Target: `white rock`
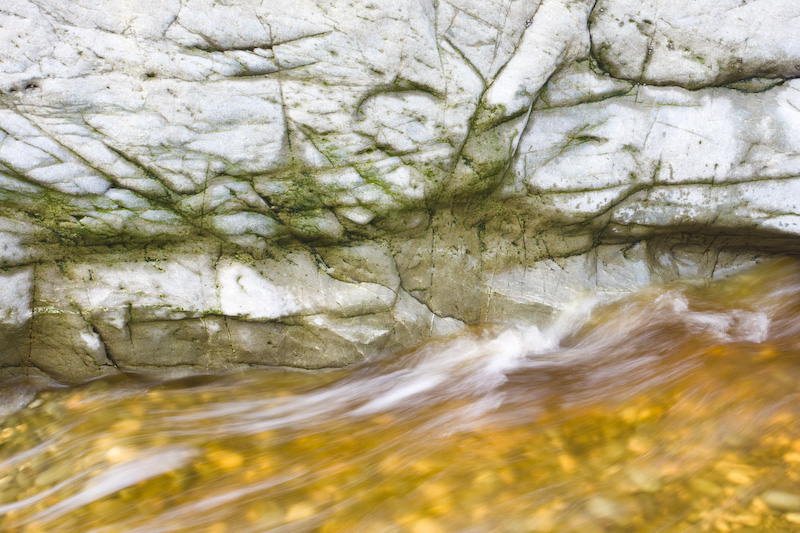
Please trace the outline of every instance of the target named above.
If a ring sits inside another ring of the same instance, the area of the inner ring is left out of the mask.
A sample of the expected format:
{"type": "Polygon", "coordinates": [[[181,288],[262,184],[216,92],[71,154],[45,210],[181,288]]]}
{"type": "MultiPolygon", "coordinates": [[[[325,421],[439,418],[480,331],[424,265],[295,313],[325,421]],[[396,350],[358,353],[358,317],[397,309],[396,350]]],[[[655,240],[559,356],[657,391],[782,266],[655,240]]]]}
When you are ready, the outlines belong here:
{"type": "Polygon", "coordinates": [[[530,26],[525,32],[514,54],[498,75],[484,97],[485,104],[491,108],[503,107],[502,116],[512,116],[517,115],[532,104],[533,99],[555,71],[563,64],[585,56],[588,51],[589,37],[586,21],[593,3],[588,1],[564,2],[560,0],[543,0],[534,15],[530,26]]]}
{"type": "Polygon", "coordinates": [[[17,324],[33,313],[33,345],[18,352],[57,376],[101,375],[114,365],[104,352],[132,365],[170,364],[220,370],[232,362],[286,364],[317,368],[363,360],[383,348],[410,344],[485,319],[547,321],[571,299],[591,290],[615,295],[653,281],[713,277],[769,254],[758,249],[738,259],[704,247],[659,246],[675,233],[722,234],[723,240],[770,234],[770,251],[797,237],[800,227],[800,90],[800,55],[793,21],[800,13],[795,0],[723,0],[719,2],[603,0],[407,0],[350,2],[166,0],[155,10],[131,0],[10,0],[0,8],[0,265],[7,269],[37,264],[34,279],[10,269],[1,274],[37,296],[33,312],[22,288],[0,295],[0,321],[17,324]]]}
{"type": "Polygon", "coordinates": [[[490,280],[488,290],[509,300],[523,304],[540,304],[555,309],[559,309],[595,287],[596,281],[593,276],[586,278],[585,273],[595,270],[586,266],[587,260],[593,264],[594,258],[590,255],[585,254],[557,261],[545,260],[528,267],[510,269],[501,273],[494,274],[490,280]]]}
{"type": "Polygon", "coordinates": [[[0,284],[2,288],[0,292],[0,324],[15,326],[22,326],[30,320],[32,315],[32,307],[34,272],[34,267],[19,267],[21,268],[0,270],[0,284]]]}
{"type": "MultiPolygon", "coordinates": [[[[601,213],[639,189],[650,191],[644,204],[639,194],[615,209],[614,220],[665,226],[679,222],[707,224],[722,214],[732,227],[748,226],[773,207],[775,212],[796,213],[794,185],[779,186],[781,179],[800,175],[800,141],[800,126],[790,120],[792,106],[800,107],[800,95],[793,83],[764,93],[748,95],[729,89],[711,89],[692,92],[675,88],[641,87],[635,95],[618,97],[580,106],[538,111],[534,128],[521,139],[515,176],[524,179],[527,190],[540,196],[561,218],[579,220],[601,213]],[[722,185],[750,182],[729,193],[722,185]],[[762,179],[776,179],[773,185],[766,186],[762,179]]],[[[504,195],[511,197],[519,194],[521,183],[504,183],[504,195]]]]}
{"type": "Polygon", "coordinates": [[[662,85],[678,85],[690,88],[709,86],[757,76],[776,77],[800,77],[800,47],[795,20],[800,14],[800,4],[792,0],[762,0],[755,2],[744,2],[740,0],[718,0],[712,3],[690,1],[628,0],[599,0],[593,12],[591,28],[593,52],[603,67],[616,77],[662,85]]]}
{"type": "Polygon", "coordinates": [[[96,263],[73,263],[63,272],[55,267],[41,267],[37,272],[37,298],[43,301],[61,305],[72,302],[89,313],[106,310],[135,308],[146,313],[148,309],[171,309],[186,316],[198,316],[219,309],[216,291],[216,285],[211,259],[205,256],[184,255],[174,257],[167,261],[114,262],[112,257],[106,258],[108,264],[96,263]]]}
{"type": "Polygon", "coordinates": [[[209,218],[210,223],[216,230],[228,235],[240,235],[249,233],[267,237],[274,235],[280,231],[278,223],[273,219],[260,213],[248,212],[240,212],[226,215],[216,215],[209,218]]]}
{"type": "Polygon", "coordinates": [[[265,261],[251,266],[227,260],[220,262],[217,271],[221,309],[223,314],[251,319],[272,319],[300,315],[316,315],[324,313],[334,316],[352,316],[389,311],[396,297],[393,289],[373,283],[349,283],[337,280],[320,270],[316,262],[307,254],[292,253],[285,258],[289,262],[265,261]]]}
{"type": "Polygon", "coordinates": [[[555,73],[543,89],[539,99],[536,104],[537,108],[572,106],[587,102],[592,102],[627,93],[633,87],[632,83],[601,75],[593,70],[588,59],[574,63],[555,73]]]}
{"type": "Polygon", "coordinates": [[[358,224],[365,225],[375,218],[375,213],[361,206],[356,206],[354,207],[348,207],[338,208],[334,211],[336,215],[347,219],[358,224]]]}
{"type": "Polygon", "coordinates": [[[302,309],[295,296],[287,288],[279,286],[268,279],[260,272],[251,266],[235,263],[224,263],[217,267],[217,276],[219,287],[220,306],[223,313],[230,316],[241,316],[253,319],[271,319],[298,314],[302,309]]]}

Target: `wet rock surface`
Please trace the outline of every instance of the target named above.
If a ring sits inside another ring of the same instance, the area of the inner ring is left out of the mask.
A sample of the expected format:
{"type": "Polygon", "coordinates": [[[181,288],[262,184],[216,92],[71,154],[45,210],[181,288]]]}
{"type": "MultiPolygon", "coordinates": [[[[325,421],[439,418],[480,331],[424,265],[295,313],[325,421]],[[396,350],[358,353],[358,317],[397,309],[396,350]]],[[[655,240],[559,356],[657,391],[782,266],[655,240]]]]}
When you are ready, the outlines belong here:
{"type": "Polygon", "coordinates": [[[245,1],[224,5],[197,0],[166,2],[158,12],[91,1],[22,0],[0,7],[0,271],[8,289],[0,293],[0,335],[4,376],[43,373],[71,382],[121,371],[192,373],[268,365],[320,368],[345,365],[483,320],[545,322],[582,290],[630,291],[645,283],[686,277],[707,281],[770,255],[796,250],[800,215],[800,69],[800,40],[794,31],[795,3],[781,0],[738,2],[517,1],[359,2],[332,5],[304,0],[288,6],[245,1]]]}

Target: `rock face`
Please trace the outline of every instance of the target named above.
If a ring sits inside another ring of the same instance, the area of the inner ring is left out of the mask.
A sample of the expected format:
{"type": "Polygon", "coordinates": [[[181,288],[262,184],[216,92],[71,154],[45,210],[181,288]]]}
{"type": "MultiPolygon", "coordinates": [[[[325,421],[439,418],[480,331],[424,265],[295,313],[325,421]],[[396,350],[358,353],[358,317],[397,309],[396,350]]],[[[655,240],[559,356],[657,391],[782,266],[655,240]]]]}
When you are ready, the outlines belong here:
{"type": "Polygon", "coordinates": [[[254,365],[318,368],[346,365],[484,320],[547,322],[564,304],[590,290],[613,294],[676,278],[709,279],[771,255],[800,248],[800,8],[794,0],[671,1],[587,0],[457,0],[251,1],[165,0],[158,10],[106,0],[14,0],[0,6],[0,363],[6,377],[41,372],[69,383],[123,370],[163,373],[218,372],[254,365]]]}
{"type": "Polygon", "coordinates": [[[657,0],[598,0],[591,19],[592,51],[599,65],[615,77],[655,85],[674,85],[693,89],[757,78],[769,78],[771,83],[800,76],[800,41],[791,21],[798,16],[800,7],[794,0],[721,0],[714,2],[661,2],[657,0]]]}

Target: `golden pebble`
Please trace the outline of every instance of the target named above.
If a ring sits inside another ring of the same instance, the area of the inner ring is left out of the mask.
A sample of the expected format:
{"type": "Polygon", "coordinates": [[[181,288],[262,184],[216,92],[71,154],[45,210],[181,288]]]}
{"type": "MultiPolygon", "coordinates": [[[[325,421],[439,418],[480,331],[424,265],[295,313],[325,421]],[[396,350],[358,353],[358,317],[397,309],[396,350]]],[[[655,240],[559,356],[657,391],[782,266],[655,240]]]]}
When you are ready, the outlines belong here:
{"type": "Polygon", "coordinates": [[[498,471],[499,478],[506,484],[511,484],[515,482],[515,477],[512,469],[508,468],[503,468],[498,471]]]}
{"type": "Polygon", "coordinates": [[[240,454],[225,450],[215,450],[208,453],[208,458],[222,469],[227,471],[231,471],[241,467],[244,462],[244,458],[240,454]]]}
{"type": "Polygon", "coordinates": [[[439,516],[443,516],[452,514],[453,510],[453,505],[451,499],[443,499],[437,501],[430,507],[432,512],[439,516]]]}
{"type": "Polygon", "coordinates": [[[698,476],[690,478],[688,483],[690,488],[695,492],[705,496],[708,496],[714,498],[720,495],[724,491],[720,486],[713,482],[704,478],[698,476]]]}
{"type": "Polygon", "coordinates": [[[66,408],[71,409],[75,409],[79,407],[82,402],[82,396],[79,394],[75,394],[68,399],[65,403],[66,408]]]}
{"type": "Polygon", "coordinates": [[[323,443],[322,439],[320,439],[318,435],[312,434],[308,435],[305,435],[298,437],[293,441],[294,445],[301,448],[310,449],[319,448],[323,443]]]}
{"type": "MultiPolygon", "coordinates": [[[[336,475],[342,475],[347,474],[352,472],[353,468],[350,464],[344,461],[338,461],[332,460],[329,464],[326,470],[327,475],[331,476],[336,475]]],[[[297,472],[302,474],[302,468],[297,472]]]]}
{"type": "Polygon", "coordinates": [[[14,433],[14,430],[11,428],[4,428],[0,433],[0,437],[3,439],[7,439],[11,437],[14,433]]]}
{"type": "Polygon", "coordinates": [[[208,527],[206,531],[208,532],[206,533],[226,533],[228,529],[226,525],[224,523],[220,522],[216,522],[208,527]]]}
{"type": "Polygon", "coordinates": [[[248,521],[257,523],[262,527],[266,529],[277,527],[284,522],[284,515],[283,511],[279,505],[273,501],[267,500],[260,500],[251,504],[246,512],[245,517],[248,521]]]}
{"type": "Polygon", "coordinates": [[[316,508],[308,502],[301,502],[296,504],[295,504],[288,508],[285,518],[285,522],[291,522],[306,519],[312,517],[316,512],[316,508]]]}
{"type": "Polygon", "coordinates": [[[310,494],[311,499],[316,503],[322,505],[331,503],[333,501],[336,494],[336,490],[330,486],[326,486],[312,492],[310,494]]]}
{"type": "Polygon", "coordinates": [[[620,416],[625,422],[630,424],[638,420],[638,415],[637,410],[633,407],[629,407],[624,408],[620,413],[620,416]]]}
{"type": "Polygon", "coordinates": [[[23,530],[24,533],[47,533],[48,529],[41,523],[37,521],[33,521],[28,523],[23,530]]]}
{"type": "Polygon", "coordinates": [[[448,496],[450,491],[448,486],[442,483],[431,482],[427,482],[422,485],[419,488],[425,498],[431,500],[446,497],[448,496]]]}
{"type": "Polygon", "coordinates": [[[748,485],[752,483],[752,478],[742,472],[732,471],[727,474],[725,478],[734,483],[740,485],[748,485]]]}
{"type": "Polygon", "coordinates": [[[661,466],[659,470],[659,474],[663,477],[668,477],[673,476],[677,474],[681,471],[679,463],[674,461],[665,463],[661,466]]]}
{"type": "Polygon", "coordinates": [[[645,438],[640,436],[632,436],[628,441],[627,446],[628,450],[634,453],[639,454],[644,454],[650,451],[653,447],[652,442],[645,438]]]}
{"type": "Polygon", "coordinates": [[[404,463],[402,457],[396,454],[390,454],[383,458],[378,465],[378,469],[380,473],[386,476],[394,474],[398,472],[404,468],[404,463]]]}
{"type": "Polygon", "coordinates": [[[787,412],[778,412],[773,415],[770,419],[770,423],[775,425],[784,426],[790,424],[795,420],[791,413],[787,412]]]}
{"type": "Polygon", "coordinates": [[[788,452],[783,456],[783,460],[788,463],[800,463],[800,452],[788,452]]]}
{"type": "Polygon", "coordinates": [[[790,446],[791,442],[791,438],[784,433],[780,433],[775,437],[774,442],[775,447],[786,447],[790,446]]]}
{"type": "Polygon", "coordinates": [[[558,523],[556,517],[556,513],[552,510],[543,508],[539,508],[526,522],[526,524],[531,531],[546,533],[550,533],[556,530],[558,523]]]}
{"type": "Polygon", "coordinates": [[[152,447],[160,447],[168,445],[170,443],[170,439],[168,435],[164,434],[159,434],[154,437],[150,440],[152,447]]]}
{"type": "Polygon", "coordinates": [[[478,505],[472,509],[470,515],[473,521],[478,521],[480,520],[489,514],[489,507],[485,505],[478,505]]]}
{"type": "Polygon", "coordinates": [[[402,514],[404,515],[395,516],[395,522],[401,525],[405,526],[419,519],[419,516],[414,514],[402,514]]]}
{"type": "Polygon", "coordinates": [[[115,445],[117,438],[110,436],[104,436],[94,441],[94,447],[98,449],[103,450],[107,449],[114,445],[115,445]]]}
{"type": "Polygon", "coordinates": [[[510,490],[505,490],[494,497],[493,503],[498,504],[511,502],[517,499],[517,494],[510,490]]]}
{"type": "Polygon", "coordinates": [[[471,489],[481,492],[490,492],[495,490],[498,485],[498,477],[494,471],[490,470],[483,470],[473,477],[471,485],[471,489]]]}
{"type": "Polygon", "coordinates": [[[800,513],[787,513],[783,515],[784,519],[794,524],[800,524],[800,513]]]}
{"type": "Polygon", "coordinates": [[[128,419],[117,422],[110,427],[113,432],[124,433],[133,433],[141,429],[142,425],[141,421],[134,419],[128,419]]]}
{"type": "Polygon", "coordinates": [[[429,461],[425,460],[420,460],[415,462],[414,462],[412,466],[415,471],[419,473],[424,474],[431,472],[434,468],[435,465],[429,461]]]}
{"type": "Polygon", "coordinates": [[[756,361],[763,361],[775,358],[778,353],[774,346],[766,345],[759,350],[756,356],[756,361]]]}
{"type": "Polygon", "coordinates": [[[262,455],[255,460],[255,463],[258,469],[265,472],[272,472],[276,466],[274,462],[271,458],[262,455]]]}
{"type": "Polygon", "coordinates": [[[558,460],[559,464],[564,472],[568,474],[574,473],[577,469],[577,463],[574,458],[570,455],[566,453],[563,453],[558,456],[558,460]]]}
{"type": "Polygon", "coordinates": [[[134,458],[136,454],[135,450],[131,448],[123,446],[113,446],[106,452],[105,456],[108,461],[112,463],[119,463],[126,462],[134,458]]]}
{"type": "Polygon", "coordinates": [[[706,350],[706,355],[711,356],[717,357],[724,356],[728,354],[725,346],[717,345],[706,350]]]}
{"type": "Polygon", "coordinates": [[[261,515],[256,508],[252,507],[251,506],[244,515],[248,522],[255,522],[261,515]]]}
{"type": "Polygon", "coordinates": [[[341,529],[338,531],[353,531],[358,530],[363,533],[383,533],[396,530],[396,527],[392,524],[380,521],[363,524],[354,524],[350,527],[346,529],[341,529]]]}
{"type": "Polygon", "coordinates": [[[346,530],[339,521],[335,520],[329,520],[324,523],[319,529],[319,533],[339,533],[346,530]]]}
{"type": "Polygon", "coordinates": [[[411,533],[446,533],[446,530],[436,521],[432,519],[428,518],[422,518],[413,523],[410,529],[411,533]]]}
{"type": "Polygon", "coordinates": [[[341,438],[340,442],[343,447],[355,448],[356,447],[363,444],[363,442],[351,435],[349,436],[345,436],[341,438]]]}
{"type": "Polygon", "coordinates": [[[381,425],[385,425],[391,423],[397,418],[388,414],[382,414],[373,417],[372,420],[375,424],[381,425]]]}
{"type": "Polygon", "coordinates": [[[759,525],[761,521],[761,517],[755,514],[743,514],[739,515],[735,515],[726,517],[728,521],[736,524],[740,524],[746,526],[754,527],[759,525]]]}
{"type": "Polygon", "coordinates": [[[557,448],[562,449],[566,446],[563,440],[559,435],[559,434],[549,429],[546,433],[552,445],[557,448]]]}
{"type": "Polygon", "coordinates": [[[714,521],[714,526],[715,530],[724,533],[730,532],[732,529],[730,525],[722,519],[721,518],[714,521]]]}
{"type": "Polygon", "coordinates": [[[498,456],[506,453],[515,446],[515,442],[506,435],[498,430],[497,432],[485,435],[489,445],[489,449],[493,450],[498,456]]]}

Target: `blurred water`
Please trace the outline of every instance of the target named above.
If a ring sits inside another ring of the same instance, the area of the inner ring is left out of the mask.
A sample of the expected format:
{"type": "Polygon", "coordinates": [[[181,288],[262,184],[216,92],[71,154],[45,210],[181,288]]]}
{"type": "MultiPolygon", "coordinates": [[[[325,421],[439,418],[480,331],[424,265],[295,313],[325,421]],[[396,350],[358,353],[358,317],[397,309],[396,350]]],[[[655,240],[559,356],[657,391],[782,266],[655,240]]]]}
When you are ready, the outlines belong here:
{"type": "Polygon", "coordinates": [[[800,531],[800,296],[800,263],[786,259],[710,287],[688,286],[653,287],[617,300],[590,298],[574,303],[549,329],[483,324],[450,338],[433,341],[385,361],[328,373],[257,371],[221,377],[199,377],[166,384],[147,382],[133,376],[95,382],[79,388],[38,390],[32,383],[9,384],[2,392],[4,422],[0,437],[0,518],[3,532],[126,532],[393,531],[418,533],[448,531],[800,531]]]}

